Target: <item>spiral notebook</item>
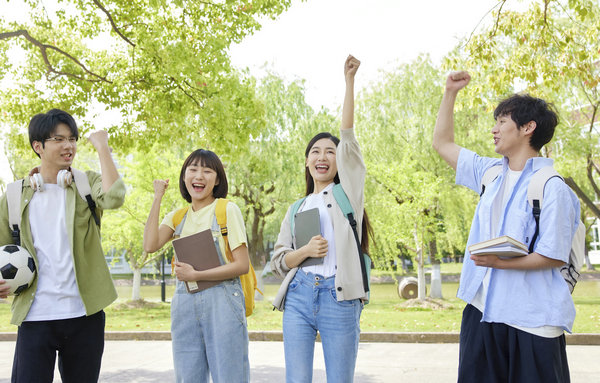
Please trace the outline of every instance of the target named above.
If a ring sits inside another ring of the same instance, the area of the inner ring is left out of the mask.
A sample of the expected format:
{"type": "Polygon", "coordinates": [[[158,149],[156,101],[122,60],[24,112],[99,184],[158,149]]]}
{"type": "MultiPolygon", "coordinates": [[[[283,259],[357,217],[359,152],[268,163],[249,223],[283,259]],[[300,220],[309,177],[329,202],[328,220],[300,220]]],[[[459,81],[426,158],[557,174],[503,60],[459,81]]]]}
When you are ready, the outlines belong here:
{"type": "MultiPolygon", "coordinates": [[[[190,264],[194,269],[199,271],[214,268],[220,266],[221,262],[218,254],[211,230],[208,229],[192,235],[176,239],[172,241],[177,261],[190,264]]],[[[189,293],[195,293],[216,285],[222,281],[197,281],[195,282],[185,282],[186,288],[189,293]]]]}

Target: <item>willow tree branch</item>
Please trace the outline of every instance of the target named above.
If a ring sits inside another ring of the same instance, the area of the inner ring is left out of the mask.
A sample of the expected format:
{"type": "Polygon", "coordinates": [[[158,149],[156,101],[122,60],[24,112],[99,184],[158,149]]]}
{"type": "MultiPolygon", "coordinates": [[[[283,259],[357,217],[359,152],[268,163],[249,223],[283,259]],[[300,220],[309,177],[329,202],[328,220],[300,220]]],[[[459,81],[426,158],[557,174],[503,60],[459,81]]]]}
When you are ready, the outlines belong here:
{"type": "Polygon", "coordinates": [[[18,30],[16,31],[0,33],[0,40],[5,40],[16,37],[23,37],[39,49],[41,55],[46,65],[48,73],[53,73],[59,76],[65,76],[77,79],[83,81],[94,82],[100,82],[113,83],[105,77],[95,73],[90,70],[76,58],[59,48],[52,45],[46,44],[32,37],[27,30],[18,30]],[[53,66],[48,57],[48,49],[58,53],[74,63],[82,69],[85,73],[94,78],[88,78],[72,73],[58,70],[53,66]]]}
{"type": "Polygon", "coordinates": [[[199,107],[202,107],[201,103],[191,94],[186,91],[177,81],[174,77],[170,77],[171,81],[173,81],[174,85],[179,89],[189,98],[199,107]]]}
{"type": "MultiPolygon", "coordinates": [[[[373,177],[376,183],[377,183],[386,189],[394,198],[398,205],[401,205],[407,201],[398,194],[390,187],[386,184],[378,179],[377,177],[373,177]]],[[[410,202],[412,202],[412,197],[409,197],[408,200],[410,202]]]]}
{"type": "Polygon", "coordinates": [[[126,42],[133,47],[137,45],[131,41],[131,40],[125,36],[117,26],[110,12],[97,0],[93,0],[93,2],[97,5],[100,10],[105,13],[112,27],[113,31],[119,35],[126,42]]]}
{"type": "Polygon", "coordinates": [[[494,28],[490,36],[490,38],[495,36],[497,31],[499,27],[501,14],[502,14],[502,9],[505,4],[507,0],[502,0],[500,5],[499,7],[498,14],[496,20],[494,24],[494,28]]]}

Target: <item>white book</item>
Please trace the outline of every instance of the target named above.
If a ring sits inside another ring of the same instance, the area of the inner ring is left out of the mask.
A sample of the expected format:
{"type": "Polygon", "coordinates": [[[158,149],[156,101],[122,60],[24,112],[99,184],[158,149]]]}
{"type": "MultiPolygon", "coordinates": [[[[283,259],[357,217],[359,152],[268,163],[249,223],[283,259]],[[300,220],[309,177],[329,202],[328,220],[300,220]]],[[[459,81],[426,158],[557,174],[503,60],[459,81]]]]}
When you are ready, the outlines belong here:
{"type": "Polygon", "coordinates": [[[474,244],[467,247],[471,255],[496,255],[506,257],[524,256],[529,253],[527,246],[519,241],[505,235],[503,236],[474,244]]]}

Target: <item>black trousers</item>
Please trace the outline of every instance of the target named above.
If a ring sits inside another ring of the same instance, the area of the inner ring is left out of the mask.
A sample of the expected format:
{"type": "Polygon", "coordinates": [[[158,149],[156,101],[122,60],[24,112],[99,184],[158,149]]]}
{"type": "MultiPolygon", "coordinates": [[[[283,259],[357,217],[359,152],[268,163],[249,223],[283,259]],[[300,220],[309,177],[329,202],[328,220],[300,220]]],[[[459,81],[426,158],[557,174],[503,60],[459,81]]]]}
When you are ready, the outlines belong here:
{"type": "Polygon", "coordinates": [[[469,304],[465,307],[461,324],[458,381],[462,383],[480,382],[493,383],[537,383],[570,383],[570,378],[566,352],[565,334],[555,338],[547,338],[534,335],[502,323],[495,323],[481,322],[482,314],[478,309],[469,304]]]}
{"type": "Polygon", "coordinates": [[[51,383],[53,379],[56,357],[58,351],[58,365],[63,383],[85,383],[98,381],[104,344],[105,313],[101,311],[93,315],[61,320],[23,322],[19,327],[14,357],[11,383],[51,383]]]}

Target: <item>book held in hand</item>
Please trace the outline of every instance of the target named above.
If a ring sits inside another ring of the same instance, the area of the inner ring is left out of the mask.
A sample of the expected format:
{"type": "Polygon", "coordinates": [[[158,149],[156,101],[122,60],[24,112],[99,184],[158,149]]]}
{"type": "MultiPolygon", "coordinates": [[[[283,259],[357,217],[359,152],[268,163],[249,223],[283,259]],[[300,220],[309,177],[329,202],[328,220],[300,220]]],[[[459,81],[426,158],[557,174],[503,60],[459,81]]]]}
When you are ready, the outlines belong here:
{"type": "Polygon", "coordinates": [[[529,252],[527,246],[519,241],[505,235],[503,236],[480,242],[469,246],[468,251],[473,255],[495,255],[505,257],[514,257],[527,255],[529,252]]]}
{"type": "MultiPolygon", "coordinates": [[[[218,267],[221,263],[212,234],[212,230],[208,229],[192,235],[176,239],[172,242],[177,261],[189,264],[196,270],[200,271],[218,267]]],[[[195,293],[216,285],[222,281],[197,281],[195,282],[185,282],[186,288],[189,293],[195,293]]]]}
{"type": "MultiPolygon", "coordinates": [[[[321,234],[320,216],[318,208],[313,208],[297,213],[295,216],[295,221],[294,230],[295,232],[296,250],[308,244],[313,237],[321,234]]],[[[309,257],[304,260],[299,267],[322,264],[325,260],[323,258],[313,257],[309,257]]]]}

